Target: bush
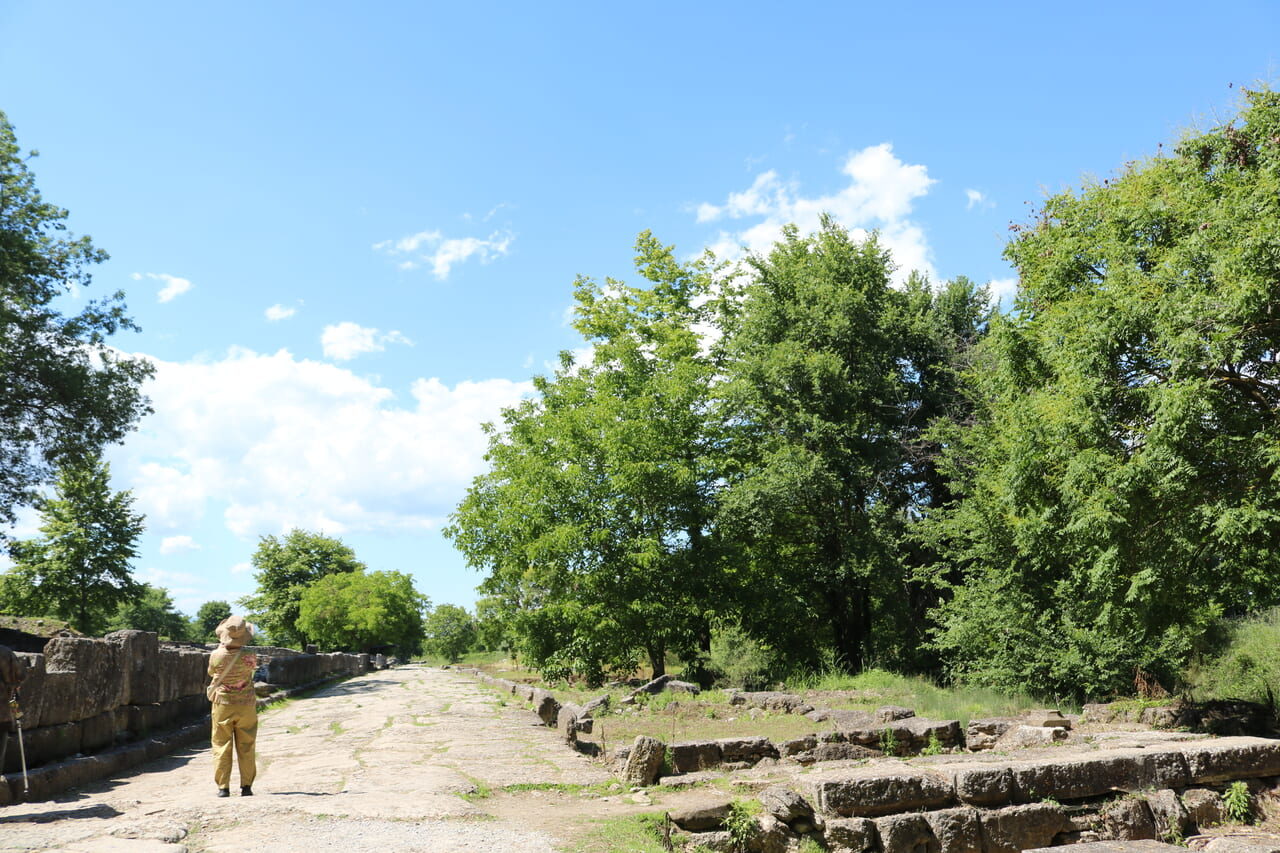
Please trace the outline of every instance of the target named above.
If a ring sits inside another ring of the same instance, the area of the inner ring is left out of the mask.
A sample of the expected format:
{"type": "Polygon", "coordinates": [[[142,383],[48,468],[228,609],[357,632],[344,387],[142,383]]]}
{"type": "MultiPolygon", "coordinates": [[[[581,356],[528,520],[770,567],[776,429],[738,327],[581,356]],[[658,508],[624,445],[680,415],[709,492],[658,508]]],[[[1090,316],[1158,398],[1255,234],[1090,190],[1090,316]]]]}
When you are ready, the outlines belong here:
{"type": "Polygon", "coordinates": [[[1223,624],[1225,639],[1222,650],[1203,661],[1187,673],[1186,679],[1197,699],[1239,699],[1273,705],[1276,685],[1280,685],[1280,608],[1274,608],[1240,619],[1227,621],[1223,624]]]}
{"type": "Polygon", "coordinates": [[[722,686],[740,687],[745,690],[761,689],[769,683],[774,667],[774,656],[737,626],[727,626],[715,632],[712,637],[708,666],[717,676],[716,683],[722,686]]]}

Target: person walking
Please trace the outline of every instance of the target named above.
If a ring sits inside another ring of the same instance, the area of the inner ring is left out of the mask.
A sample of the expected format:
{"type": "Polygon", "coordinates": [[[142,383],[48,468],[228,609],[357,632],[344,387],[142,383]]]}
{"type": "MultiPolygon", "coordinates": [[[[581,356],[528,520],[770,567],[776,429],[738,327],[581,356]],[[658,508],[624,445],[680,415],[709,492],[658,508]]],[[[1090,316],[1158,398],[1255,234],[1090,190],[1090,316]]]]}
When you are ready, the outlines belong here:
{"type": "Polygon", "coordinates": [[[214,777],[219,797],[229,796],[234,751],[239,773],[242,796],[251,796],[256,773],[256,739],[258,726],[256,700],[253,678],[257,665],[256,655],[244,648],[253,637],[253,626],[240,616],[232,615],[222,621],[215,630],[220,642],[219,647],[210,654],[208,673],[213,679],[208,691],[211,704],[212,731],[211,736],[214,765],[214,777]]]}

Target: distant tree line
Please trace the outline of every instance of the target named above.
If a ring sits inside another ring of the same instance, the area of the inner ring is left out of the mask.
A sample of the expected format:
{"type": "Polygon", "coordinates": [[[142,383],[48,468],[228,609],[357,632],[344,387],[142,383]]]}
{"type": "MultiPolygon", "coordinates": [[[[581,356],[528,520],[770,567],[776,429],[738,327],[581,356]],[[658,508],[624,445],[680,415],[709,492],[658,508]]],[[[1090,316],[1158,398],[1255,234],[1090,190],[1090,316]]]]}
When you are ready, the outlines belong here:
{"type": "Polygon", "coordinates": [[[731,269],[709,256],[685,262],[646,231],[637,242],[638,284],[578,279],[574,323],[592,349],[535,381],[536,393],[489,426],[488,470],[473,483],[446,532],[483,577],[484,608],[513,649],[545,674],[598,680],[646,661],[658,673],[674,658],[690,673],[716,668],[718,640],[744,644],[776,674],[834,666],[855,670],[873,664],[1067,698],[1095,697],[1131,689],[1135,675],[1169,684],[1208,644],[1214,622],[1278,604],[1280,573],[1280,95],[1247,91],[1241,114],[1224,126],[1188,134],[1173,150],[1046,200],[1027,222],[1012,225],[1006,256],[1019,271],[1019,291],[1010,311],[994,311],[986,291],[963,278],[935,284],[914,273],[895,288],[893,260],[874,235],[856,238],[827,218],[813,235],[787,229],[773,248],[731,269]]]}

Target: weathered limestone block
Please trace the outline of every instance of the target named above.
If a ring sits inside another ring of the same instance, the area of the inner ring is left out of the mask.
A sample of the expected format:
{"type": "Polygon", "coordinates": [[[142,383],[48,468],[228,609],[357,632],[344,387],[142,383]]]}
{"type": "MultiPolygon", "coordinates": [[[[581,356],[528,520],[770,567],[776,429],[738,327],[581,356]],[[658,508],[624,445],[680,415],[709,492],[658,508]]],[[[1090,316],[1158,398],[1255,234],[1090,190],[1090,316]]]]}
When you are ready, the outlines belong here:
{"type": "Polygon", "coordinates": [[[1223,837],[1209,840],[1201,850],[1205,853],[1280,853],[1280,845],[1276,844],[1274,839],[1254,836],[1241,838],[1223,837]]]}
{"type": "Polygon", "coordinates": [[[1156,827],[1152,811],[1145,799],[1141,797],[1121,797],[1107,803],[1099,812],[1103,827],[1104,836],[1110,839],[1125,841],[1140,840],[1151,840],[1156,838],[1156,827]]]}
{"type": "MultiPolygon", "coordinates": [[[[25,675],[21,687],[21,707],[23,714],[22,724],[25,729],[33,729],[41,725],[43,701],[45,694],[44,683],[45,677],[44,654],[15,652],[16,657],[20,660],[25,668],[25,675]]],[[[0,696],[0,731],[10,731],[11,715],[8,703],[9,695],[0,696]]]]}
{"type": "Polygon", "coordinates": [[[518,684],[514,692],[517,696],[528,702],[532,702],[535,690],[535,688],[527,684],[518,684]]]}
{"type": "Polygon", "coordinates": [[[774,785],[767,788],[757,796],[765,812],[786,824],[790,825],[801,819],[811,821],[814,815],[813,807],[803,796],[782,785],[774,785]]]}
{"type": "Polygon", "coordinates": [[[82,720],[124,704],[121,649],[118,645],[85,638],[54,637],[46,645],[45,659],[47,696],[43,712],[46,724],[82,720]]]}
{"type": "MultiPolygon", "coordinates": [[[[160,648],[157,659],[157,702],[170,702],[189,695],[202,695],[209,680],[207,673],[209,653],[192,649],[160,648]]],[[[272,680],[272,683],[290,683],[272,680]]]]}
{"type": "Polygon", "coordinates": [[[883,853],[939,853],[939,843],[923,814],[913,813],[887,815],[874,819],[880,840],[883,853]]]}
{"type": "Polygon", "coordinates": [[[1182,788],[1188,784],[1187,768],[1180,751],[1171,749],[1127,749],[1094,754],[1067,754],[1056,758],[1011,763],[1009,767],[1013,780],[1015,802],[1034,802],[1046,796],[1071,800],[1104,795],[1117,790],[1135,790],[1157,788],[1182,788]]]}
{"type": "Polygon", "coordinates": [[[753,764],[764,758],[778,758],[778,750],[767,737],[757,736],[755,737],[725,738],[716,741],[720,748],[722,759],[724,763],[741,761],[753,764]]]}
{"type": "Polygon", "coordinates": [[[654,738],[642,735],[636,737],[631,748],[623,774],[624,781],[629,784],[647,787],[653,785],[660,773],[665,755],[665,744],[654,738]]]}
{"type": "Polygon", "coordinates": [[[1066,817],[1058,807],[1046,802],[1014,806],[983,813],[980,818],[986,853],[1016,853],[1032,848],[1049,846],[1057,834],[1068,829],[1069,824],[1066,817]]]}
{"type": "Polygon", "coordinates": [[[599,711],[608,710],[611,700],[611,695],[606,693],[588,702],[584,705],[582,710],[585,715],[591,715],[599,711]]]}
{"type": "Polygon", "coordinates": [[[966,729],[965,746],[972,751],[980,751],[994,748],[997,741],[1015,724],[1011,721],[1004,719],[976,719],[970,721],[966,729]]]}
{"type": "MultiPolygon", "coordinates": [[[[1255,778],[1280,775],[1280,741],[1250,737],[1231,737],[1212,740],[1200,741],[1183,745],[1182,750],[1186,758],[1191,784],[1202,785],[1248,778],[1255,778]]],[[[1169,785],[1176,788],[1185,786],[1169,785]]]]}
{"type": "MultiPolygon", "coordinates": [[[[24,728],[23,736],[28,767],[35,767],[49,763],[79,752],[81,748],[82,738],[82,725],[78,721],[31,729],[24,728]]],[[[21,757],[16,743],[11,743],[5,757],[4,773],[21,772],[21,757]]]]}
{"type": "Polygon", "coordinates": [[[712,851],[710,853],[740,853],[737,843],[727,831],[692,832],[688,837],[688,849],[712,851]]]}
{"type": "Polygon", "coordinates": [[[720,803],[670,812],[671,820],[681,829],[691,832],[704,832],[720,828],[730,813],[731,804],[728,799],[720,803]]]}
{"type": "Polygon", "coordinates": [[[876,722],[883,723],[893,722],[910,718],[915,717],[916,713],[913,709],[897,706],[882,706],[874,712],[874,718],[876,722]]]}
{"type": "Polygon", "coordinates": [[[778,750],[781,757],[787,757],[799,755],[815,748],[818,744],[818,740],[816,735],[807,735],[802,737],[786,741],[778,745],[778,750]]]}
{"type": "Polygon", "coordinates": [[[550,726],[556,725],[560,704],[551,692],[541,688],[534,688],[532,699],[534,710],[545,725],[550,726]]]}
{"type": "Polygon", "coordinates": [[[81,744],[79,752],[95,752],[111,745],[117,741],[126,739],[128,715],[127,707],[120,707],[94,716],[81,721],[81,744]]]}
{"type": "Polygon", "coordinates": [[[979,806],[998,806],[1012,802],[1014,789],[1012,772],[1008,766],[991,764],[967,764],[944,765],[934,768],[940,773],[949,778],[954,788],[957,799],[962,803],[979,806]]]}
{"type": "Polygon", "coordinates": [[[1175,791],[1168,789],[1160,789],[1147,794],[1147,801],[1154,819],[1157,838],[1172,839],[1183,839],[1190,833],[1193,825],[1187,810],[1175,791]]]}
{"type": "Polygon", "coordinates": [[[1016,725],[1007,730],[997,741],[996,748],[1003,749],[1017,749],[1043,747],[1066,741],[1069,736],[1069,730],[1064,727],[1045,727],[1025,725],[1016,725]]]}
{"type": "Polygon", "coordinates": [[[1197,827],[1202,828],[1223,823],[1226,817],[1225,807],[1221,795],[1212,790],[1201,788],[1190,788],[1182,792],[1181,799],[1186,809],[1189,818],[1197,827]]]}
{"type": "Polygon", "coordinates": [[[806,713],[802,708],[811,708],[802,697],[796,694],[773,691],[741,692],[734,691],[730,696],[730,705],[762,708],[766,710],[787,713],[806,713]]]}
{"type": "Polygon", "coordinates": [[[673,680],[673,676],[669,674],[665,674],[654,679],[633,691],[631,697],[644,693],[655,695],[662,692],[668,682],[673,680]]]}
{"type": "Polygon", "coordinates": [[[1055,709],[1031,711],[1023,717],[1024,724],[1033,727],[1049,727],[1071,729],[1071,722],[1063,716],[1059,710],[1055,709]]]}
{"type": "Polygon", "coordinates": [[[159,701],[159,681],[158,672],[159,642],[157,633],[134,630],[123,630],[107,634],[103,639],[120,647],[122,663],[121,676],[124,681],[122,703],[132,705],[149,704],[159,701]]]}
{"type": "Polygon", "coordinates": [[[671,692],[680,692],[694,695],[698,695],[701,691],[701,687],[695,683],[673,679],[669,681],[664,685],[664,689],[671,692]]]}
{"type": "Polygon", "coordinates": [[[942,808],[953,804],[953,789],[948,780],[926,769],[904,766],[900,768],[871,767],[834,770],[816,774],[809,782],[811,794],[810,799],[823,814],[845,817],[871,817],[905,811],[942,808]]]}
{"type": "Polygon", "coordinates": [[[835,850],[853,853],[862,853],[875,849],[878,845],[878,836],[875,821],[867,818],[837,818],[827,820],[825,830],[825,839],[835,850]]]}
{"type": "MultiPolygon", "coordinates": [[[[1071,853],[1186,853],[1187,848],[1150,840],[1122,842],[1116,841],[1097,841],[1075,844],[1070,847],[1071,853]]],[[[1062,853],[1062,846],[1030,849],[1024,853],[1062,853]]]]}
{"type": "Polygon", "coordinates": [[[926,812],[922,813],[937,841],[940,853],[983,853],[980,813],[977,809],[970,807],[953,808],[926,812]]]}
{"type": "Polygon", "coordinates": [[[359,660],[357,668],[357,674],[367,674],[371,669],[371,656],[366,653],[359,654],[359,660]]]}
{"type": "Polygon", "coordinates": [[[935,742],[945,747],[959,746],[964,743],[962,731],[958,720],[934,721],[916,717],[912,717],[896,723],[893,728],[900,742],[907,743],[912,750],[918,752],[935,742]]]}
{"type": "Polygon", "coordinates": [[[793,755],[794,760],[803,765],[809,765],[820,762],[850,760],[859,760],[879,755],[877,751],[857,744],[840,742],[825,742],[817,744],[810,750],[793,755]]]}
{"type": "Polygon", "coordinates": [[[560,736],[566,744],[573,745],[577,743],[581,710],[580,706],[570,703],[565,703],[560,705],[556,720],[557,728],[560,736]]]}
{"type": "Polygon", "coordinates": [[[787,825],[768,814],[763,814],[756,817],[756,828],[752,835],[747,839],[746,850],[750,853],[788,853],[797,836],[787,825]]]}
{"type": "Polygon", "coordinates": [[[699,771],[719,766],[723,760],[720,744],[715,741],[694,741],[675,744],[671,746],[672,766],[674,771],[681,774],[699,771]]]}

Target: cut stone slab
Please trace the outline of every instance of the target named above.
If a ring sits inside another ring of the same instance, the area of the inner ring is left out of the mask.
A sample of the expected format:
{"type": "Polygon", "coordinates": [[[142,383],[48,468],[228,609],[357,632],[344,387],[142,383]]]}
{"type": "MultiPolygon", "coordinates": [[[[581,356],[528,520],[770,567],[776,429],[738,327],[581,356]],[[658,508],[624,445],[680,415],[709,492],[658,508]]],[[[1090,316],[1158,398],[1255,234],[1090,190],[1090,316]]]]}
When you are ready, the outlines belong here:
{"type": "Polygon", "coordinates": [[[821,772],[808,781],[812,795],[808,798],[822,814],[846,817],[873,817],[895,813],[943,808],[953,804],[953,789],[948,779],[923,768],[892,764],[821,772]]]}
{"type": "MultiPolygon", "coordinates": [[[[1139,840],[1135,841],[1101,841],[1076,844],[1070,846],[1071,853],[1186,853],[1187,848],[1150,840],[1139,840]]],[[[1045,847],[1028,850],[1023,853],[1062,853],[1064,847],[1045,847]]]]}

